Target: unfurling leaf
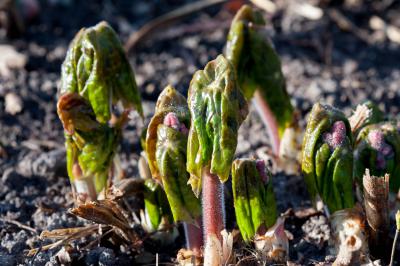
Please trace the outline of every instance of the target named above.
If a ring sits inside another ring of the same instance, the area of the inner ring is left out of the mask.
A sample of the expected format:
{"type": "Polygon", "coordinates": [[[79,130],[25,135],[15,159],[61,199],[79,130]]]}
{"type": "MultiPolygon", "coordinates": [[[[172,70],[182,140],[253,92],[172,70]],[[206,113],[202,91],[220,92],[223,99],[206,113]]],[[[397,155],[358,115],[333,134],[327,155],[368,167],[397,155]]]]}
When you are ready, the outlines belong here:
{"type": "Polygon", "coordinates": [[[374,176],[384,176],[386,173],[390,175],[390,188],[393,192],[397,192],[400,186],[400,135],[394,123],[390,122],[383,122],[381,123],[368,125],[361,129],[355,140],[354,155],[354,176],[357,182],[362,186],[362,178],[367,167],[370,171],[370,174],[374,176]]]}
{"type": "Polygon", "coordinates": [[[270,227],[275,223],[277,216],[276,204],[273,190],[271,177],[263,161],[251,159],[236,159],[232,166],[232,186],[236,218],[239,228],[243,238],[246,242],[250,241],[260,229],[266,229],[270,227]]]}
{"type": "Polygon", "coordinates": [[[190,116],[185,97],[183,96],[172,87],[168,85],[160,95],[157,102],[155,114],[150,122],[146,139],[147,155],[149,159],[149,163],[153,178],[161,181],[169,202],[173,216],[175,221],[180,221],[194,223],[201,213],[201,207],[199,199],[197,199],[188,184],[189,174],[186,169],[187,138],[190,116]]]}
{"type": "Polygon", "coordinates": [[[265,23],[260,12],[254,11],[251,7],[244,5],[237,13],[232,22],[228,37],[226,49],[226,58],[231,61],[237,73],[239,85],[245,96],[248,100],[252,98],[256,90],[259,90],[261,96],[268,104],[278,123],[279,136],[281,137],[285,129],[292,124],[294,110],[290,102],[290,99],[286,90],[285,80],[282,72],[280,59],[267,35],[264,27],[265,23]]]}
{"type": "Polygon", "coordinates": [[[135,108],[142,115],[142,110],[140,98],[132,68],[130,66],[117,35],[111,27],[106,22],[102,22],[93,27],[81,29],[71,43],[65,60],[62,66],[61,85],[61,94],[69,93],[73,92],[78,93],[88,101],[93,110],[98,121],[104,123],[111,119],[111,105],[119,101],[122,102],[125,108],[135,108]]]}
{"type": "Polygon", "coordinates": [[[353,162],[351,129],[348,121],[342,112],[329,106],[317,103],[313,107],[307,123],[307,127],[303,142],[302,159],[302,169],[308,190],[313,200],[319,195],[332,213],[341,209],[354,207],[354,197],[352,187],[352,174],[353,162]]]}
{"type": "Polygon", "coordinates": [[[191,82],[188,95],[188,101],[191,117],[191,125],[189,133],[187,161],[187,169],[190,174],[190,183],[195,194],[199,195],[201,188],[201,179],[203,167],[209,166],[211,174],[218,175],[222,183],[228,179],[231,165],[237,144],[237,138],[238,130],[242,122],[246,118],[248,111],[247,104],[238,86],[233,67],[230,62],[220,55],[214,60],[208,63],[204,70],[200,70],[195,73],[191,82]]]}
{"type": "Polygon", "coordinates": [[[79,179],[92,178],[94,183],[97,193],[101,191],[106,185],[107,178],[109,173],[113,158],[121,136],[120,130],[116,128],[112,128],[105,124],[100,123],[95,119],[95,115],[88,102],[77,93],[66,93],[60,97],[57,107],[57,111],[65,129],[66,133],[67,168],[70,179],[72,183],[79,179]],[[78,177],[74,167],[80,169],[78,177]]]}

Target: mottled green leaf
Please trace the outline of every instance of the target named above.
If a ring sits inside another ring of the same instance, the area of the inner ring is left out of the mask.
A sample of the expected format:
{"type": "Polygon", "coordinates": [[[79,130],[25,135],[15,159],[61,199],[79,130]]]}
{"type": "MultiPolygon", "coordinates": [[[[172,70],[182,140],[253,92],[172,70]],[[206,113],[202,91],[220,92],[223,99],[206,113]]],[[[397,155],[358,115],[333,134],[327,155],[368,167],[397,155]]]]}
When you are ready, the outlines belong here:
{"type": "Polygon", "coordinates": [[[342,112],[327,105],[322,105],[316,102],[308,118],[306,131],[304,136],[302,154],[302,170],[307,187],[312,199],[315,200],[318,194],[331,212],[345,208],[351,208],[354,204],[354,197],[352,187],[352,169],[353,165],[352,142],[352,138],[350,124],[342,112]],[[339,133],[334,130],[336,125],[341,125],[343,137],[339,138],[339,133]]]}
{"type": "Polygon", "coordinates": [[[182,221],[192,223],[201,215],[201,207],[199,199],[197,199],[188,184],[189,175],[186,168],[187,132],[169,126],[164,123],[166,116],[173,114],[184,129],[189,128],[190,116],[185,97],[183,96],[172,87],[168,86],[163,90],[158,99],[155,113],[149,124],[146,141],[146,150],[153,178],[159,180],[163,186],[169,202],[173,216],[175,221],[182,221]]]}
{"type": "MultiPolygon", "coordinates": [[[[240,231],[244,240],[247,242],[254,237],[258,230],[262,227],[266,229],[275,223],[277,216],[276,204],[272,184],[271,176],[268,174],[267,178],[260,173],[260,169],[257,168],[257,161],[253,159],[238,159],[233,162],[232,169],[232,186],[236,218],[240,231]]],[[[263,174],[266,175],[267,171],[263,174]]]]}
{"type": "Polygon", "coordinates": [[[70,92],[75,92],[79,94],[89,101],[98,121],[104,123],[108,121],[111,117],[111,112],[112,104],[121,101],[125,108],[135,108],[142,115],[142,110],[140,98],[133,71],[127,59],[117,35],[111,27],[105,22],[101,22],[95,26],[80,31],[71,43],[65,60],[62,66],[61,85],[61,95],[70,92]]]}
{"type": "Polygon", "coordinates": [[[121,135],[119,129],[109,127],[107,124],[101,124],[95,119],[95,115],[88,102],[77,93],[66,93],[59,98],[57,111],[66,131],[67,168],[69,176],[72,182],[77,178],[82,177],[75,177],[72,170],[74,164],[78,163],[83,174],[82,178],[89,177],[93,178],[97,193],[100,192],[106,185],[107,179],[115,152],[121,135]]]}
{"type": "Polygon", "coordinates": [[[228,179],[232,161],[236,149],[238,129],[248,113],[247,104],[241,91],[238,86],[233,67],[230,62],[222,56],[218,56],[216,59],[208,63],[204,70],[200,70],[195,73],[191,82],[188,95],[188,101],[191,117],[191,125],[189,133],[187,161],[187,169],[190,174],[190,182],[196,195],[199,195],[201,188],[201,175],[203,167],[210,166],[210,172],[219,176],[222,183],[228,179]]]}
{"type": "Polygon", "coordinates": [[[251,99],[256,89],[258,90],[267,103],[275,116],[279,126],[279,135],[282,136],[283,132],[293,121],[293,114],[294,110],[290,102],[290,99],[286,90],[285,80],[282,72],[280,59],[267,35],[264,27],[265,23],[260,12],[253,11],[251,7],[244,5],[237,13],[232,22],[228,37],[226,49],[226,58],[231,61],[237,73],[239,85],[244,94],[247,99],[251,99]]]}

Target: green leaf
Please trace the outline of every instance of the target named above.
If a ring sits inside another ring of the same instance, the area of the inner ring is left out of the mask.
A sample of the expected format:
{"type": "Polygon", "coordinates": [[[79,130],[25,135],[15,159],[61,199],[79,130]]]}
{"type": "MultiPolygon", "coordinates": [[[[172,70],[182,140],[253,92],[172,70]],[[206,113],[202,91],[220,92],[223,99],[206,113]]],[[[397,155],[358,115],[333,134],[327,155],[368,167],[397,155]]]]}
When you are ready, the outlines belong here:
{"type": "Polygon", "coordinates": [[[89,101],[98,121],[104,123],[108,121],[111,117],[111,105],[121,101],[125,108],[135,108],[142,116],[142,109],[141,102],[133,71],[127,59],[117,35],[111,27],[105,22],[101,22],[95,26],[86,29],[84,28],[77,34],[71,43],[65,60],[62,66],[61,85],[61,95],[70,92],[75,92],[79,94],[89,101]]]}
{"type": "Polygon", "coordinates": [[[265,23],[260,12],[253,11],[251,7],[244,5],[237,13],[232,22],[228,37],[226,48],[226,56],[233,64],[238,77],[239,85],[245,96],[248,100],[252,98],[255,90],[259,90],[262,96],[266,101],[275,116],[279,126],[279,134],[281,138],[284,131],[293,121],[293,114],[294,110],[290,102],[290,98],[286,90],[285,80],[281,68],[281,63],[279,57],[274,48],[265,31],[265,23]]]}
{"type": "Polygon", "coordinates": [[[92,177],[98,194],[107,184],[107,179],[118,144],[120,140],[121,134],[119,129],[110,127],[106,124],[101,124],[95,119],[95,115],[88,102],[77,93],[66,93],[60,97],[58,102],[57,111],[66,131],[67,168],[70,179],[72,182],[77,178],[81,178],[92,177]],[[75,177],[72,170],[74,163],[78,163],[83,175],[82,177],[75,177]]]}
{"type": "Polygon", "coordinates": [[[275,223],[277,216],[275,197],[273,191],[271,175],[269,175],[268,180],[263,180],[256,165],[256,160],[252,159],[238,159],[233,162],[232,169],[232,186],[236,218],[240,231],[244,240],[247,242],[254,237],[258,229],[263,225],[266,229],[275,223]]]}
{"type": "Polygon", "coordinates": [[[149,219],[153,230],[158,230],[162,226],[162,222],[169,221],[167,222],[172,223],[172,216],[170,208],[164,191],[159,184],[157,184],[154,180],[150,179],[145,180],[144,198],[145,208],[145,212],[149,219]]]}
{"type": "Polygon", "coordinates": [[[191,176],[189,181],[196,195],[199,195],[201,188],[201,172],[204,166],[210,166],[210,172],[219,176],[222,183],[228,179],[232,161],[236,149],[238,129],[248,113],[247,104],[238,86],[233,67],[230,62],[220,55],[214,60],[208,63],[204,70],[200,70],[195,73],[191,82],[188,95],[188,101],[191,117],[191,124],[188,142],[187,165],[187,169],[191,176]]]}

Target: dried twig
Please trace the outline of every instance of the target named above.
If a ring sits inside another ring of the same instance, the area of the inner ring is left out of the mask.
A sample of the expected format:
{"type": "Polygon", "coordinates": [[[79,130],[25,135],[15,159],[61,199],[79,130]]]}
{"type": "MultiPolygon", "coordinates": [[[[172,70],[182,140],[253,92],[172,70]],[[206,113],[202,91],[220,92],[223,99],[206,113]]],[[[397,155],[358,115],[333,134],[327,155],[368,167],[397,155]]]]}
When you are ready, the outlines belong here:
{"type": "Polygon", "coordinates": [[[350,20],[341,13],[338,9],[333,8],[328,10],[328,14],[331,20],[334,21],[341,30],[353,33],[355,35],[360,39],[365,42],[369,44],[372,44],[373,40],[369,35],[367,31],[358,27],[350,20]]]}
{"type": "Polygon", "coordinates": [[[146,24],[141,28],[130,36],[125,46],[125,50],[128,54],[137,47],[139,43],[143,42],[156,32],[161,31],[172,24],[194,13],[217,4],[220,4],[228,0],[203,0],[188,4],[182,7],[172,11],[153,20],[146,24]]]}
{"type": "Polygon", "coordinates": [[[6,218],[0,218],[0,221],[7,223],[9,223],[15,225],[20,228],[24,229],[31,232],[35,234],[37,234],[37,230],[22,223],[15,220],[13,220],[6,218]]]}
{"type": "MultiPolygon", "coordinates": [[[[97,231],[98,227],[98,225],[90,225],[85,227],[81,227],[73,233],[72,234],[68,234],[68,233],[70,229],[68,229],[63,233],[65,233],[65,237],[51,244],[43,246],[42,247],[29,250],[28,254],[26,255],[29,256],[35,255],[40,251],[44,251],[58,247],[66,244],[69,243],[74,240],[91,235],[97,231]]],[[[61,235],[61,230],[57,229],[59,234],[61,235]]],[[[51,232],[50,235],[52,235],[51,232]]]]}

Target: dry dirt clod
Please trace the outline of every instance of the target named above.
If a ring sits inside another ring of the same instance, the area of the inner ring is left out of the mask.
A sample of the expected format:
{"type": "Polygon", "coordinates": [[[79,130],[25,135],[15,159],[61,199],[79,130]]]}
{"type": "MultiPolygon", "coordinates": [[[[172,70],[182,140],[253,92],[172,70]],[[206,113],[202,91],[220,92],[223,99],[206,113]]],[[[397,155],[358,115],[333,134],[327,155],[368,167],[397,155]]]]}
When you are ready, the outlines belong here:
{"type": "Polygon", "coordinates": [[[0,76],[7,77],[11,76],[11,70],[14,69],[20,69],[24,67],[27,62],[27,59],[25,55],[20,53],[15,50],[15,48],[10,45],[0,45],[0,76]]]}
{"type": "MultiPolygon", "coordinates": [[[[7,93],[5,97],[5,111],[10,114],[13,115],[15,115],[21,112],[23,108],[23,102],[21,98],[16,94],[12,92],[8,93],[7,93]]],[[[1,72],[1,66],[0,67],[0,74],[1,72]]],[[[0,52],[1,54],[1,50],[0,52]]]]}

